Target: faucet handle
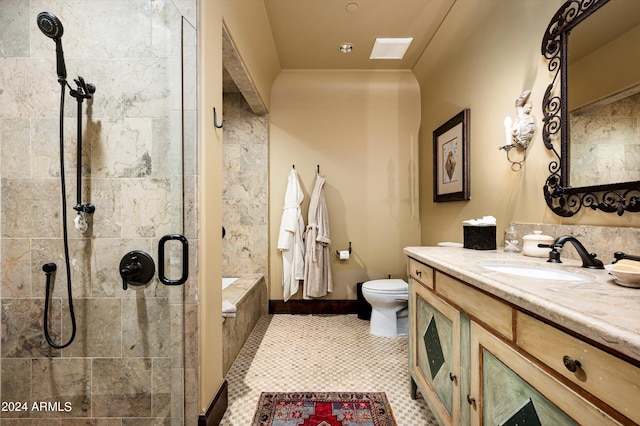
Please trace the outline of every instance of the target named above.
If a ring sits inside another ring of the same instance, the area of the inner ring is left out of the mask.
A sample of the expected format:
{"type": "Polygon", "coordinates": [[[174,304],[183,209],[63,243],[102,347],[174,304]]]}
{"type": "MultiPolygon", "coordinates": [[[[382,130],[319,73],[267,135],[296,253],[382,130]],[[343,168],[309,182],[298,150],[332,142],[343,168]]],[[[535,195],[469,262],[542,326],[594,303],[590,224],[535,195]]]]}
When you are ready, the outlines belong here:
{"type": "MultiPolygon", "coordinates": [[[[561,245],[557,244],[552,244],[548,245],[545,245],[550,248],[551,248],[547,262],[552,263],[562,263],[561,259],[560,258],[560,251],[559,251],[562,247],[561,245]]],[[[542,247],[542,244],[538,245],[542,247]]]]}
{"type": "Polygon", "coordinates": [[[625,259],[637,261],[640,261],[640,256],[631,255],[621,252],[615,252],[614,254],[614,258],[615,260],[611,263],[615,263],[620,260],[625,259]]]}

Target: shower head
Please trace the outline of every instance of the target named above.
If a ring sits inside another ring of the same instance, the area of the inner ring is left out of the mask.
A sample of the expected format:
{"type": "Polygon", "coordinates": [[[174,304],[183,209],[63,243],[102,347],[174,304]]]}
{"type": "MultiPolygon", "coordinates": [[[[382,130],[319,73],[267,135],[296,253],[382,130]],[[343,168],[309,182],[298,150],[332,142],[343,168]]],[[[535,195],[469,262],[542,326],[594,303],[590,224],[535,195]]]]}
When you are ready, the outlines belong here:
{"type": "Polygon", "coordinates": [[[63,34],[63,26],[59,19],[54,15],[48,12],[40,12],[37,17],[37,24],[39,28],[46,36],[51,38],[55,41],[56,45],[57,69],[57,73],[60,81],[62,82],[66,81],[67,74],[61,42],[61,38],[63,34]]]}
{"type": "Polygon", "coordinates": [[[55,40],[60,38],[63,34],[64,29],[61,22],[56,16],[51,13],[47,12],[40,12],[37,17],[37,24],[40,30],[47,36],[55,40]]]}

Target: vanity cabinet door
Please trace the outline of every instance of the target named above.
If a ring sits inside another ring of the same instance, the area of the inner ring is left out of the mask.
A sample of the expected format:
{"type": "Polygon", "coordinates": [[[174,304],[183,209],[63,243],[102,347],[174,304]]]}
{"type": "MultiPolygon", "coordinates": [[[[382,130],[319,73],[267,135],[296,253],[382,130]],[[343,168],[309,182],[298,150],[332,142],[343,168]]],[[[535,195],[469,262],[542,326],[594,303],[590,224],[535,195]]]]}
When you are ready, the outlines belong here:
{"type": "Polygon", "coordinates": [[[411,310],[412,314],[410,335],[411,345],[410,366],[412,376],[429,402],[432,409],[442,424],[451,425],[459,425],[460,394],[459,389],[460,377],[459,373],[460,359],[460,313],[450,305],[440,299],[415,280],[411,280],[411,310]]]}
{"type": "Polygon", "coordinates": [[[574,425],[611,425],[619,423],[585,399],[552,377],[532,362],[478,325],[472,322],[470,326],[471,360],[470,394],[466,399],[471,408],[471,425],[547,425],[551,426],[574,425]]]}

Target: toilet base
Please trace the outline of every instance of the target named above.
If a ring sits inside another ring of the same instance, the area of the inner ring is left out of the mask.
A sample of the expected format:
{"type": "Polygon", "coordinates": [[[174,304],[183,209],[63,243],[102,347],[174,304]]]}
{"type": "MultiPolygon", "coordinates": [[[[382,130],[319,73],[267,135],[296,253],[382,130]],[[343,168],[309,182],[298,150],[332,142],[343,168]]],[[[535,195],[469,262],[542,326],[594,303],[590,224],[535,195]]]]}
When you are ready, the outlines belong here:
{"type": "Polygon", "coordinates": [[[397,319],[397,336],[407,336],[408,334],[408,316],[402,317],[399,316],[397,319]]]}
{"type": "Polygon", "coordinates": [[[396,311],[388,310],[384,311],[373,309],[370,322],[370,334],[383,337],[396,337],[408,335],[408,317],[406,308],[397,312],[396,311]]]}

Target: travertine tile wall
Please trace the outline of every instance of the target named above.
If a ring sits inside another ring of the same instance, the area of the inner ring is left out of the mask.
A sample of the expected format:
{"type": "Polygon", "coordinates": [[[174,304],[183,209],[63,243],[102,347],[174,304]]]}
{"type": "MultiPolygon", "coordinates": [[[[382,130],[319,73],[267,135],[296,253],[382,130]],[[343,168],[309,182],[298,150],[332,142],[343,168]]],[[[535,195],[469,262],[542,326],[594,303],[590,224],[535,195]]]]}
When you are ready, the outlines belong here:
{"type": "MultiPolygon", "coordinates": [[[[596,253],[598,258],[602,260],[605,265],[612,263],[614,253],[619,251],[640,257],[640,228],[579,225],[540,224],[522,223],[515,223],[521,248],[523,243],[522,237],[532,233],[536,230],[540,230],[544,234],[555,238],[565,235],[572,235],[581,242],[589,253],[596,253]]],[[[562,257],[579,260],[580,256],[569,242],[562,251],[562,257]]],[[[502,236],[498,236],[498,245],[502,245],[502,236]]]]}
{"type": "Polygon", "coordinates": [[[245,274],[263,274],[268,285],[268,120],[267,116],[254,114],[240,93],[224,93],[225,121],[223,155],[223,225],[227,231],[223,243],[223,253],[222,268],[223,276],[237,276],[245,274]]]}
{"type": "MultiPolygon", "coordinates": [[[[194,142],[186,146],[184,177],[185,196],[183,201],[180,159],[180,103],[186,101],[186,126],[193,139],[195,118],[195,77],[186,83],[190,90],[182,100],[180,93],[180,14],[171,0],[0,0],[0,147],[1,253],[0,291],[2,315],[0,350],[1,401],[25,402],[23,406],[0,412],[0,425],[15,418],[30,419],[26,424],[58,424],[65,418],[101,419],[102,424],[183,424],[184,419],[197,419],[197,309],[194,277],[184,287],[168,288],[155,279],[146,288],[124,291],[118,269],[121,257],[130,250],[145,250],[157,261],[157,242],[162,235],[183,231],[197,249],[194,200],[196,176],[194,142]],[[37,30],[36,15],[46,10],[60,17],[64,27],[63,43],[70,85],[78,74],[98,87],[93,101],[84,103],[84,151],[82,160],[84,201],[97,205],[88,231],[81,235],[74,230],[75,180],[76,102],[66,95],[65,157],[69,235],[74,304],[78,328],[75,340],[66,350],[50,349],[43,336],[45,277],[40,267],[49,261],[58,264],[51,304],[50,329],[54,342],[66,341],[70,334],[62,238],[58,136],[59,87],[55,72],[55,43],[37,30]],[[33,403],[50,402],[45,411],[34,410],[33,403]]],[[[194,15],[196,0],[179,0],[180,5],[194,15]]],[[[195,29],[187,41],[195,47],[195,29]]],[[[195,52],[186,60],[195,63],[195,52]]],[[[196,250],[191,250],[192,266],[196,250]]]]}
{"type": "Polygon", "coordinates": [[[640,93],[606,104],[596,104],[571,113],[570,121],[571,135],[571,169],[570,182],[573,187],[589,186],[594,182],[607,183],[639,181],[640,175],[640,93]]]}

